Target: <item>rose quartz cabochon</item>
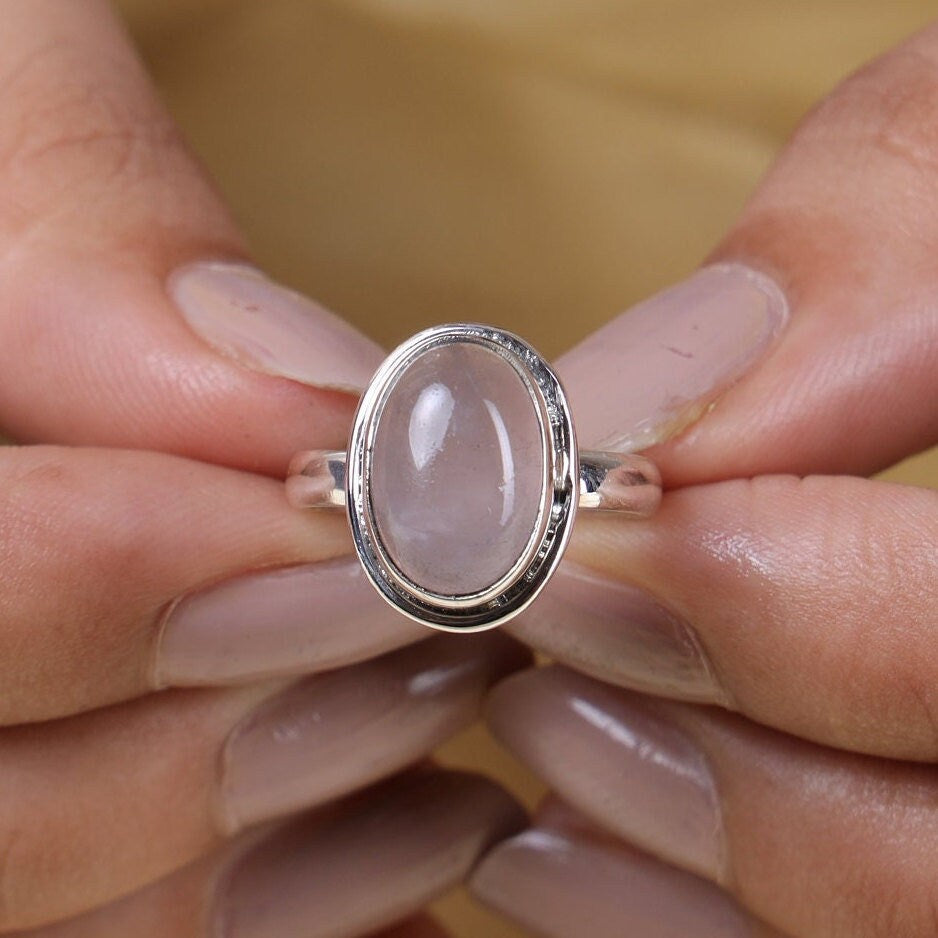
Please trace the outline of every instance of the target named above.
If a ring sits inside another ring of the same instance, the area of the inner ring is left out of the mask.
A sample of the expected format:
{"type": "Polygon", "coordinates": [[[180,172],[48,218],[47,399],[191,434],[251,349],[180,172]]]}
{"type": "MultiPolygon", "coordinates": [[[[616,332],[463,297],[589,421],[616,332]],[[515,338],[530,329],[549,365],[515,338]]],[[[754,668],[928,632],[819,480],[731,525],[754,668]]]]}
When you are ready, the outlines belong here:
{"type": "Polygon", "coordinates": [[[444,595],[461,595],[488,588],[503,576],[523,553],[539,520],[545,465],[538,414],[530,392],[513,367],[498,354],[474,343],[453,343],[424,352],[402,373],[388,397],[375,432],[370,487],[376,532],[399,571],[424,589],[444,595]]]}

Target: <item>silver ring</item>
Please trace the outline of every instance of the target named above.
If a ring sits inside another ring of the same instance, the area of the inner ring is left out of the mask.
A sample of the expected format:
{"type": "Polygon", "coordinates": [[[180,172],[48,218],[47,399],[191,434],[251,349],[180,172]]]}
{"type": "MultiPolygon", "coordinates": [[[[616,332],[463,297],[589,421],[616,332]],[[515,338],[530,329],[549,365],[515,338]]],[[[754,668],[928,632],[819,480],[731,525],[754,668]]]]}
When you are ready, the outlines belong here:
{"type": "Polygon", "coordinates": [[[661,499],[661,477],[652,461],[633,454],[578,452],[571,412],[561,385],[551,367],[531,346],[510,332],[484,325],[457,323],[428,328],[400,345],[379,368],[359,402],[347,452],[305,451],[292,459],[286,484],[288,499],[299,508],[346,508],[355,548],[370,582],[389,603],[411,618],[438,630],[466,632],[493,628],[518,614],[532,602],[557,568],[570,536],[577,507],[647,517],[655,511],[661,499]]]}

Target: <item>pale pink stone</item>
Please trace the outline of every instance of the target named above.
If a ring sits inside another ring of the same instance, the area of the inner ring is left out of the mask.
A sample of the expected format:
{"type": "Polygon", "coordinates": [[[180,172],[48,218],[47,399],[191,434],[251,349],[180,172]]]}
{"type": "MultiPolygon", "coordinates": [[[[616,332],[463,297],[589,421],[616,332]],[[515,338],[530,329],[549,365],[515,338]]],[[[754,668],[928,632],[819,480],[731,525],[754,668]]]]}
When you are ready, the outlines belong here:
{"type": "Polygon", "coordinates": [[[506,573],[523,553],[538,522],[545,467],[537,410],[528,390],[512,366],[496,353],[473,343],[458,343],[427,351],[413,362],[389,395],[375,435],[371,481],[372,502],[378,534],[392,560],[406,576],[427,590],[446,595],[467,594],[490,586],[506,573]]]}

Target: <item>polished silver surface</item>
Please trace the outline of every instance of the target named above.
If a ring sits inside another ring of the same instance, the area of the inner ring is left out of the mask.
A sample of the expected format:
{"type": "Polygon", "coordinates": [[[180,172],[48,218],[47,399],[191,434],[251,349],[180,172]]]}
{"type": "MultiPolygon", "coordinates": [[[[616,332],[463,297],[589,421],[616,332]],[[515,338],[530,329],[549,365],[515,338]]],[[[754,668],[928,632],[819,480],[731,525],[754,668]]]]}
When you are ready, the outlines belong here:
{"type": "Polygon", "coordinates": [[[425,330],[404,343],[385,360],[362,397],[354,422],[348,450],[345,485],[348,517],[355,546],[368,577],[385,598],[405,614],[425,624],[449,631],[482,630],[510,619],[530,603],[552,574],[569,539],[578,487],[575,474],[578,459],[571,416],[561,385],[550,367],[527,343],[509,332],[485,325],[451,324],[425,330]],[[483,590],[459,595],[443,595],[429,591],[405,576],[388,554],[377,533],[370,491],[370,474],[375,432],[388,396],[411,363],[429,351],[453,343],[475,343],[501,356],[515,371],[527,387],[537,411],[546,466],[538,520],[524,552],[496,583],[483,590]]]}
{"type": "Polygon", "coordinates": [[[514,334],[489,326],[461,323],[438,326],[417,334],[397,348],[379,368],[362,397],[357,410],[347,453],[310,451],[297,454],[290,467],[286,490],[291,503],[302,508],[346,508],[354,545],[369,580],[387,601],[418,622],[446,631],[479,631],[501,624],[524,610],[542,589],[558,565],[569,538],[576,508],[623,512],[641,518],[655,511],[661,496],[660,477],[652,462],[639,456],[591,452],[578,455],[571,413],[560,383],[550,366],[534,349],[514,334]],[[427,352],[452,343],[473,343],[497,354],[512,367],[530,394],[537,415],[545,468],[538,518],[524,550],[502,577],[482,591],[447,596],[427,589],[406,576],[387,551],[379,535],[370,489],[375,435],[388,398],[411,364],[427,352]]]}
{"type": "Polygon", "coordinates": [[[346,470],[347,454],[343,452],[315,451],[303,451],[295,455],[291,461],[286,482],[287,496],[291,504],[300,508],[345,508],[347,503],[346,494],[346,470]]]}
{"type": "MultiPolygon", "coordinates": [[[[584,451],[579,453],[579,484],[578,507],[584,509],[624,513],[634,518],[650,517],[657,509],[661,499],[661,477],[652,460],[636,455],[597,451],[584,451]]],[[[304,451],[296,455],[291,463],[287,483],[289,499],[296,508],[342,508],[346,506],[346,453],[339,451],[304,451]]]]}
{"type": "Polygon", "coordinates": [[[661,475],[652,460],[637,455],[590,451],[580,453],[579,476],[579,507],[594,510],[623,512],[634,518],[650,517],[657,509],[661,500],[661,475]]]}

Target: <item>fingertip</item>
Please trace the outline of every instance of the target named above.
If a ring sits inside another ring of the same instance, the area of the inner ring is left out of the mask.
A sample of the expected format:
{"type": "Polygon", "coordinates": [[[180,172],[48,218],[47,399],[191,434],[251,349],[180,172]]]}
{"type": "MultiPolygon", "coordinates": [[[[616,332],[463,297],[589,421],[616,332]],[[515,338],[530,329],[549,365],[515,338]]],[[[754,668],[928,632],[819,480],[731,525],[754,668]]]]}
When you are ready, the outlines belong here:
{"type": "Polygon", "coordinates": [[[626,932],[640,934],[645,938],[669,938],[674,935],[693,935],[697,938],[754,938],[753,921],[723,892],[695,876],[668,866],[620,842],[593,836],[583,830],[560,830],[541,823],[505,842],[489,853],[470,879],[470,890],[479,900],[536,933],[556,938],[579,938],[586,933],[593,938],[618,938],[626,932]]]}

